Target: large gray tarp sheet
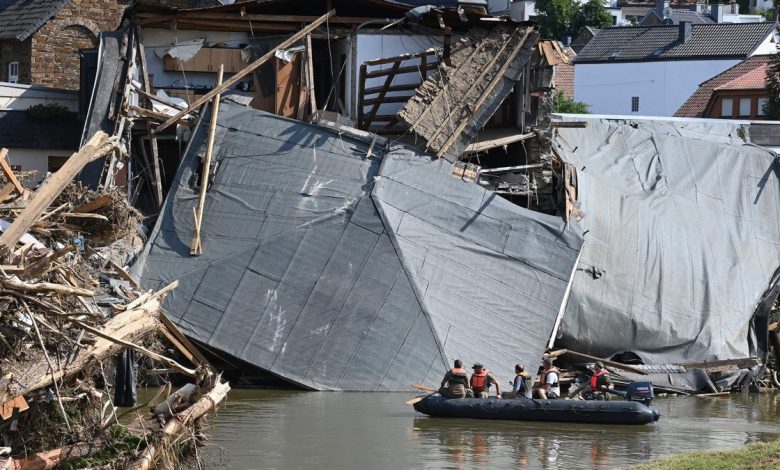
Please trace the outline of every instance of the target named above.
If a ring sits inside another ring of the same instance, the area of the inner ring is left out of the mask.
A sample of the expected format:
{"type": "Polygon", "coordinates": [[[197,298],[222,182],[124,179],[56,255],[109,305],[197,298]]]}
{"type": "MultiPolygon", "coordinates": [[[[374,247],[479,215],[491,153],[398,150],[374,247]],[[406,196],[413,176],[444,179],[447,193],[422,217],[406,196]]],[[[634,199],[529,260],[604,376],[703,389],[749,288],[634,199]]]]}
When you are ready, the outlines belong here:
{"type": "Polygon", "coordinates": [[[180,286],[166,298],[165,307],[174,322],[195,339],[303,386],[325,390],[408,390],[411,383],[436,384],[453,359],[483,361],[507,379],[515,362],[536,363],[551,332],[583,238],[575,225],[567,229],[559,218],[527,211],[477,186],[453,178],[451,164],[418,154],[409,147],[394,146],[386,153],[376,148],[367,160],[369,144],[324,129],[224,102],[220,109],[214,154],[218,169],[207,193],[202,229],[204,254],[196,258],[188,255],[198,188],[189,187],[198,160],[203,154],[209,116],[202,117],[145,251],[134,269],[148,288],[157,288],[178,278],[180,286]]]}
{"type": "Polygon", "coordinates": [[[579,199],[584,215],[581,224],[587,235],[562,326],[562,343],[571,348],[602,357],[632,350],[648,364],[739,358],[762,354],[766,343],[766,312],[756,308],[780,263],[780,190],[777,159],[770,151],[744,143],[740,125],[707,121],[621,119],[578,116],[572,119],[587,121],[587,128],[559,128],[553,144],[563,159],[577,167],[579,199]]]}

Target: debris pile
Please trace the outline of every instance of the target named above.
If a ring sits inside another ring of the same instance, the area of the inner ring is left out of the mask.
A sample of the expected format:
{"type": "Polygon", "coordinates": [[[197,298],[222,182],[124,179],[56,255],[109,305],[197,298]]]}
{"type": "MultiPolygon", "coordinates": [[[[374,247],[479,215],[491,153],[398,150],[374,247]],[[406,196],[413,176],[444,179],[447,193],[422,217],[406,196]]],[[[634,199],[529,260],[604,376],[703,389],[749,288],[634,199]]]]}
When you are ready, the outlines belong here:
{"type": "MultiPolygon", "coordinates": [[[[198,443],[201,418],[221,401],[229,389],[180,332],[164,318],[159,302],[178,284],[173,283],[156,292],[143,292],[124,268],[144,244],[138,232],[141,217],[118,189],[87,190],[65,177],[72,168],[48,176],[36,189],[34,175],[15,175],[4,163],[0,189],[4,196],[0,213],[0,340],[0,468],[150,468],[157,465],[172,469],[193,455],[193,445],[198,443]],[[184,388],[188,391],[168,396],[170,384],[149,402],[136,406],[137,377],[165,378],[174,374],[194,380],[184,388]],[[191,439],[170,439],[185,432],[195,437],[191,439]],[[179,350],[175,360],[169,352],[179,350]],[[122,413],[117,407],[131,407],[122,413]],[[182,356],[191,364],[181,364],[182,356]]],[[[98,155],[114,149],[104,133],[98,145],[86,145],[69,163],[84,152],[98,155]]],[[[0,152],[0,162],[5,163],[4,152],[0,152]]]]}

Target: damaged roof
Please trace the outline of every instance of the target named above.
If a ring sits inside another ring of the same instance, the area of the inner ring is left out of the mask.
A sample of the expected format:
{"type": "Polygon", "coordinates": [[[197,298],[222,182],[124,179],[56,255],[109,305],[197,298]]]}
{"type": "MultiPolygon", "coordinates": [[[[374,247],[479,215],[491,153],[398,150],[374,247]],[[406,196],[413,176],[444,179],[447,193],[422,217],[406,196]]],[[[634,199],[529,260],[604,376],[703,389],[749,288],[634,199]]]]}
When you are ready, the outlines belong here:
{"type": "Polygon", "coordinates": [[[681,40],[680,26],[674,25],[613,27],[601,29],[578,53],[575,64],[588,63],[634,61],[696,59],[733,58],[747,58],[774,30],[774,23],[764,22],[761,23],[731,23],[697,24],[692,25],[689,40],[681,40]]]}
{"type": "Polygon", "coordinates": [[[52,18],[67,4],[69,0],[0,0],[0,39],[15,39],[21,41],[25,40],[52,18]]]}
{"type": "Polygon", "coordinates": [[[629,350],[639,356],[646,365],[762,357],[767,351],[766,325],[773,300],[760,302],[773,285],[780,262],[780,187],[775,154],[765,149],[747,144],[747,126],[729,121],[650,118],[610,118],[588,115],[564,116],[564,120],[586,121],[586,128],[558,128],[553,144],[563,160],[577,168],[578,200],[586,216],[579,222],[587,234],[562,326],[562,345],[600,357],[609,357],[629,350]]]}
{"type": "Polygon", "coordinates": [[[190,186],[199,158],[204,154],[209,112],[204,112],[145,251],[134,268],[148,288],[179,279],[179,287],[166,298],[165,307],[174,322],[195,339],[304,387],[325,390],[408,390],[409,383],[437,383],[454,359],[487,362],[492,369],[510,371],[516,362],[537,363],[553,329],[583,239],[578,227],[557,217],[525,210],[475,184],[453,177],[453,165],[402,145],[372,145],[370,135],[366,140],[222,101],[213,153],[217,170],[207,195],[202,230],[203,255],[191,257],[189,247],[194,230],[192,211],[198,200],[198,189],[190,186]]]}

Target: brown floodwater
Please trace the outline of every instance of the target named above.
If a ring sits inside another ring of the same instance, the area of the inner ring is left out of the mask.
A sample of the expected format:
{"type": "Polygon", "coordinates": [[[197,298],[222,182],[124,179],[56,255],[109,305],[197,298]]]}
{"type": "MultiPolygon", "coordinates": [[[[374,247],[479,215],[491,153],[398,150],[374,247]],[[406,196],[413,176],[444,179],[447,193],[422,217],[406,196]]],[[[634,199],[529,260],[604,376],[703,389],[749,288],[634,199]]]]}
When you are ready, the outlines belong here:
{"type": "Polygon", "coordinates": [[[704,449],[727,449],[753,442],[780,439],[780,395],[772,393],[712,398],[682,397],[656,399],[654,403],[663,415],[657,423],[641,426],[587,425],[577,424],[487,421],[432,418],[420,415],[403,403],[415,394],[277,391],[276,390],[231,390],[227,402],[211,425],[209,445],[203,450],[208,468],[259,469],[394,469],[415,468],[440,469],[503,468],[544,469],[610,469],[642,464],[658,456],[704,449]]]}

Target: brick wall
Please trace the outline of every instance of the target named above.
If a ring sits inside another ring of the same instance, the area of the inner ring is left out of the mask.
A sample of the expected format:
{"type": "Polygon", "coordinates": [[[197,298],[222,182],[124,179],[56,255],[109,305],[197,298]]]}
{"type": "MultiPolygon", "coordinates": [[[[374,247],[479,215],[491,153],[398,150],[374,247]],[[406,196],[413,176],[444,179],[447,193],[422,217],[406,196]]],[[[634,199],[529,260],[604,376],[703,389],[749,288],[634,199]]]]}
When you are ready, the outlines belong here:
{"type": "Polygon", "coordinates": [[[63,9],[32,36],[32,47],[30,72],[32,84],[69,89],[79,89],[79,59],[78,49],[97,46],[97,33],[116,29],[122,17],[123,12],[130,0],[70,0],[63,9]]]}
{"type": "Polygon", "coordinates": [[[8,64],[11,62],[19,62],[19,83],[30,83],[31,75],[30,54],[31,40],[29,39],[23,42],[12,40],[4,40],[0,41],[0,81],[8,81],[8,64]]]}

